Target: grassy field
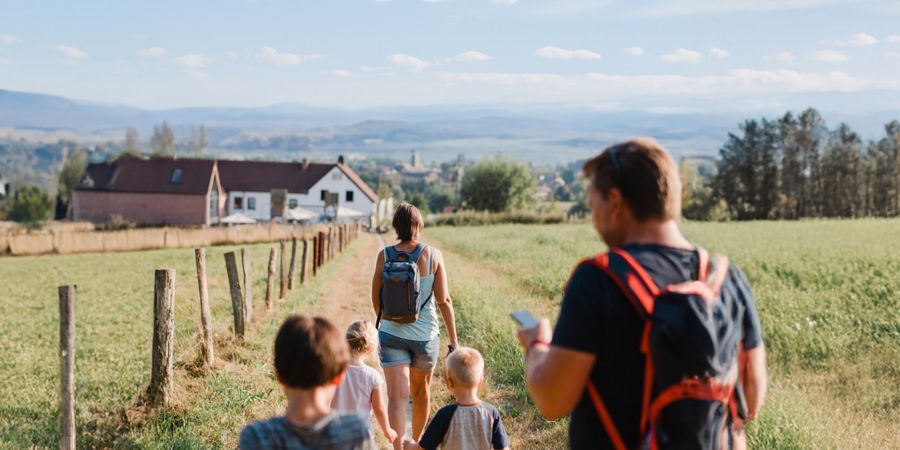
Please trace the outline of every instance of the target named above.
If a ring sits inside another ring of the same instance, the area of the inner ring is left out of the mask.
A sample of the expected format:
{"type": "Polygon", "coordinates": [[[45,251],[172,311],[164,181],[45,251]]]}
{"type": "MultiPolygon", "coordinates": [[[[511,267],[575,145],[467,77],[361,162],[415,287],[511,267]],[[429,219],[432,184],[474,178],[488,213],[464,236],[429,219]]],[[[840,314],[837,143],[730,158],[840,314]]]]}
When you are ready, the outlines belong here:
{"type": "Polygon", "coordinates": [[[253,259],[256,307],[254,325],[240,346],[230,338],[232,318],[223,254],[235,247],[211,247],[206,256],[218,365],[212,373],[206,374],[194,367],[199,316],[193,250],[185,249],[103,254],[0,258],[0,381],[0,448],[58,447],[57,402],[59,385],[58,332],[58,305],[56,285],[77,283],[76,416],[79,448],[222,448],[235,446],[238,431],[248,420],[277,413],[283,401],[271,371],[271,344],[281,316],[313,306],[324,289],[331,284],[347,255],[361,242],[356,240],[337,260],[323,267],[317,278],[276,304],[275,311],[267,315],[262,301],[269,244],[250,245],[253,259]],[[167,266],[177,270],[176,308],[175,312],[177,404],[172,408],[148,414],[136,407],[137,397],[149,379],[153,294],[153,269],[167,266]]]}
{"type": "MultiPolygon", "coordinates": [[[[191,249],[105,254],[0,258],[0,421],[0,448],[51,448],[57,446],[58,320],[56,285],[78,284],[78,315],[76,404],[79,445],[86,448],[227,448],[235,446],[237,433],[247,421],[281,412],[281,395],[273,379],[270,361],[271,341],[282,316],[294,311],[326,315],[341,324],[368,312],[366,293],[373,255],[380,244],[372,235],[365,235],[305,287],[293,291],[266,316],[261,305],[268,245],[252,246],[258,316],[244,344],[229,339],[231,314],[222,254],[233,247],[212,247],[207,259],[219,364],[210,374],[199,371],[191,364],[197,352],[195,335],[199,319],[193,257],[191,249]],[[136,407],[136,398],[149,376],[153,268],[170,267],[177,269],[176,334],[178,402],[173,408],[148,413],[136,407]]],[[[746,273],[756,292],[769,353],[771,388],[768,402],[750,434],[754,448],[900,448],[900,427],[896,422],[900,401],[900,220],[687,224],[688,237],[710,249],[729,255],[746,273]]],[[[577,260],[603,249],[589,225],[504,226],[426,229],[426,239],[443,247],[457,309],[461,342],[483,350],[488,368],[484,397],[501,408],[515,448],[564,448],[566,422],[546,422],[536,413],[522,385],[522,359],[507,312],[522,307],[551,318],[556,317],[564,281],[577,260]]],[[[445,390],[437,387],[435,407],[447,399],[445,390]]]]}
{"type": "MultiPolygon", "coordinates": [[[[768,403],[749,432],[753,448],[900,448],[900,427],[896,420],[900,407],[900,275],[900,220],[860,220],[852,221],[770,222],[717,224],[692,223],[685,226],[689,238],[711,250],[729,255],[746,273],[755,290],[769,354],[771,388],[768,403]]],[[[524,416],[538,442],[552,443],[561,437],[560,424],[543,423],[530,412],[522,384],[522,362],[513,339],[513,325],[506,316],[509,310],[524,307],[552,318],[557,314],[562,284],[578,259],[603,249],[597,237],[588,225],[526,226],[511,225],[479,228],[440,228],[427,230],[428,237],[451,252],[448,262],[451,274],[468,273],[475,278],[453,276],[451,288],[458,304],[463,339],[486,352],[494,387],[511,398],[506,414],[524,416]],[[479,271],[466,270],[474,264],[485,266],[479,271]]]]}

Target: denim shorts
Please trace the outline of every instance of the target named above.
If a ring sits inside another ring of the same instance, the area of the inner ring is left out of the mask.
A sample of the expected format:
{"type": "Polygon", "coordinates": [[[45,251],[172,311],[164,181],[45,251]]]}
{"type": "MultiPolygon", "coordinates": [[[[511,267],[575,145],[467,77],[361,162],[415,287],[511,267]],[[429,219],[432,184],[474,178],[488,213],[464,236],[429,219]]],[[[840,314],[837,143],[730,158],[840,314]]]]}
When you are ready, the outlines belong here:
{"type": "Polygon", "coordinates": [[[417,341],[404,339],[379,331],[380,353],[380,361],[383,368],[406,365],[414,369],[425,371],[433,371],[437,364],[440,348],[440,337],[438,336],[429,341],[417,341]]]}

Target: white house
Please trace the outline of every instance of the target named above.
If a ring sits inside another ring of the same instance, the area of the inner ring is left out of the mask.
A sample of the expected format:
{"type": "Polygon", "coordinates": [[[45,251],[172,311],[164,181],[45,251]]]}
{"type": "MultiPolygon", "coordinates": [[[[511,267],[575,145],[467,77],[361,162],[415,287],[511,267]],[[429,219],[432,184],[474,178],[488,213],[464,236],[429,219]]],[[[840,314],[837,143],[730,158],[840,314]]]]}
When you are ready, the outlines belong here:
{"type": "Polygon", "coordinates": [[[320,214],[325,212],[325,193],[333,192],[338,194],[339,206],[364,213],[368,217],[377,201],[377,195],[354,171],[344,164],[341,157],[338,163],[330,164],[299,162],[241,161],[217,161],[222,185],[227,194],[226,215],[241,213],[260,221],[267,221],[271,219],[272,191],[282,189],[287,191],[287,209],[298,207],[320,214]]]}

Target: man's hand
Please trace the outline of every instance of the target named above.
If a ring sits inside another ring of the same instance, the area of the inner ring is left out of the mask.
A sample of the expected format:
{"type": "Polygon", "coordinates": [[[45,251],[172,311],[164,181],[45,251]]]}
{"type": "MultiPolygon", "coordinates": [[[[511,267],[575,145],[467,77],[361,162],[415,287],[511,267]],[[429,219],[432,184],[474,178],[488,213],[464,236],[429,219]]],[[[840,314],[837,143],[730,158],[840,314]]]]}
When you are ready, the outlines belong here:
{"type": "Polygon", "coordinates": [[[548,319],[541,319],[536,327],[528,328],[520,328],[517,332],[517,336],[520,344],[526,352],[529,350],[529,346],[536,341],[550,343],[552,339],[552,329],[548,319]]]}

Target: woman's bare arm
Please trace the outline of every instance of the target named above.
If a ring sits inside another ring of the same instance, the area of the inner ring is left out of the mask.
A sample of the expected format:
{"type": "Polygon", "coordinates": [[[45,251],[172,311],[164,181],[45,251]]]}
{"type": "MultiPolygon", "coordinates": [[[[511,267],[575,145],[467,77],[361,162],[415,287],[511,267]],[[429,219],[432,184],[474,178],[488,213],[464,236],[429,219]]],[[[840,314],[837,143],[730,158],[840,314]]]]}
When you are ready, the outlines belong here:
{"type": "Polygon", "coordinates": [[[442,253],[438,250],[432,247],[430,251],[435,252],[432,256],[437,266],[435,271],[434,294],[434,300],[440,311],[448,333],[450,344],[453,348],[458,347],[458,342],[455,321],[455,314],[451,298],[449,294],[448,280],[442,253]]]}
{"type": "Polygon", "coordinates": [[[380,305],[379,296],[382,280],[382,271],[384,264],[384,251],[378,253],[373,276],[371,298],[374,313],[377,316],[380,310],[380,305]]]}

